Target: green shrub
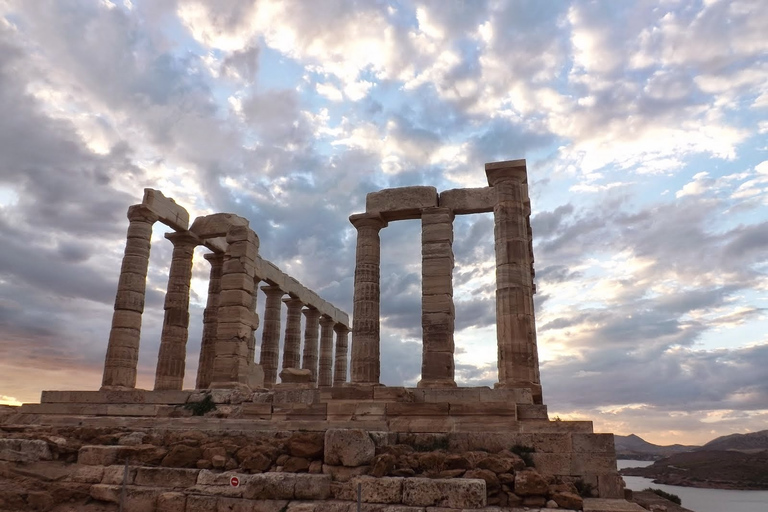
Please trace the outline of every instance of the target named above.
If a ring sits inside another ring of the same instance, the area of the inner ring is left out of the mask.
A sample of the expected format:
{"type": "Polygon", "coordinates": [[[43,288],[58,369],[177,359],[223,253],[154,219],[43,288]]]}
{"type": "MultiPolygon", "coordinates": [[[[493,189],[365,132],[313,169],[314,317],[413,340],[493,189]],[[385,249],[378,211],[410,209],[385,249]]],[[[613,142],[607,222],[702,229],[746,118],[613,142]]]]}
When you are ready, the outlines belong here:
{"type": "Polygon", "coordinates": [[[196,402],[189,402],[183,405],[184,408],[191,411],[194,416],[202,416],[211,411],[216,410],[216,405],[213,400],[210,394],[206,394],[202,401],[196,402]]]}
{"type": "Polygon", "coordinates": [[[588,498],[592,497],[591,492],[592,494],[593,486],[591,483],[585,482],[581,479],[574,481],[573,483],[577,490],[580,496],[588,498]]]}
{"type": "Polygon", "coordinates": [[[674,494],[666,492],[660,489],[654,488],[647,488],[643,491],[649,491],[654,493],[661,497],[662,497],[678,505],[681,505],[681,498],[674,494]]]}
{"type": "Polygon", "coordinates": [[[513,445],[510,450],[511,452],[516,454],[523,460],[527,467],[534,467],[535,464],[531,455],[531,454],[536,452],[534,448],[518,444],[513,445]]]}

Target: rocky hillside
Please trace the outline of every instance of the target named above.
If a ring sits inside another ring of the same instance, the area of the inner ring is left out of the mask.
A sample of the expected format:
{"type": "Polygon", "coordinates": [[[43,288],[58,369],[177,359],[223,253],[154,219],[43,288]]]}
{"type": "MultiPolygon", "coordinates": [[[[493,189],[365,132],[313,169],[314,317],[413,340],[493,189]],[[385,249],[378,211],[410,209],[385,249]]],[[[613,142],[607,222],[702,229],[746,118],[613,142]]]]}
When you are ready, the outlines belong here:
{"type": "Polygon", "coordinates": [[[750,452],[756,452],[768,450],[768,429],[762,431],[745,434],[735,434],[719,437],[707,443],[699,449],[703,450],[734,450],[750,452]]]}
{"type": "Polygon", "coordinates": [[[653,464],[644,468],[629,468],[621,470],[622,475],[647,477],[654,479],[654,483],[706,488],[757,490],[768,490],[768,450],[751,453],[729,450],[698,450],[690,452],[676,454],[657,461],[653,464]]]}
{"type": "Polygon", "coordinates": [[[681,453],[691,451],[700,447],[676,444],[668,446],[656,445],[648,442],[636,435],[632,434],[627,436],[614,435],[614,440],[617,457],[619,459],[644,460],[657,460],[677,453],[681,453]]]}

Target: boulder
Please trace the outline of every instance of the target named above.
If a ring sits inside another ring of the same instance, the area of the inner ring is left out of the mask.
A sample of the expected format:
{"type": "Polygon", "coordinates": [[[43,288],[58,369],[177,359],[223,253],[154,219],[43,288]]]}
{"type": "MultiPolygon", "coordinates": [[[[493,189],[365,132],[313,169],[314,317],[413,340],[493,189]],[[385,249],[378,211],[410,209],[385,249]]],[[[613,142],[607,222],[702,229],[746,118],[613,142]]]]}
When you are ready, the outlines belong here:
{"type": "Polygon", "coordinates": [[[324,437],[322,433],[298,433],[290,437],[286,444],[289,454],[295,457],[301,457],[309,459],[318,459],[323,456],[324,444],[324,437]]]}
{"type": "Polygon", "coordinates": [[[162,460],[161,465],[165,467],[190,468],[197,468],[197,461],[203,458],[202,450],[198,447],[189,446],[180,444],[173,447],[167,455],[162,460]]]}
{"type": "Polygon", "coordinates": [[[583,510],[583,499],[578,494],[566,491],[559,491],[561,492],[556,492],[551,495],[551,499],[555,501],[560,508],[575,510],[583,510]]]}
{"type": "Polygon", "coordinates": [[[500,488],[500,482],[496,474],[489,470],[485,469],[475,469],[464,472],[463,478],[468,479],[479,479],[484,480],[486,484],[486,488],[489,493],[494,492],[500,488]]]}
{"type": "Polygon", "coordinates": [[[324,463],[330,465],[341,465],[349,467],[355,467],[369,464],[372,460],[375,454],[375,446],[372,440],[366,431],[358,429],[330,429],[325,432],[324,447],[324,463]]]}
{"type": "MultiPolygon", "coordinates": [[[[538,472],[532,469],[515,472],[514,490],[515,494],[525,497],[528,496],[546,496],[549,489],[547,482],[538,472]]],[[[541,505],[542,506],[546,503],[546,499],[541,505]]]]}

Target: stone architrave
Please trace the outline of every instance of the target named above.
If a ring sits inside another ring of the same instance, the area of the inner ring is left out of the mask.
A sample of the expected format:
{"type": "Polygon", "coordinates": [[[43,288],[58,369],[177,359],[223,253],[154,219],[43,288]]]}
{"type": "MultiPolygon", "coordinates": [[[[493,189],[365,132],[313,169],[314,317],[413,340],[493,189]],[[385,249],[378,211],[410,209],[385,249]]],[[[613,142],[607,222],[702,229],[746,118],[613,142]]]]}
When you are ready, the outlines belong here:
{"type": "Polygon", "coordinates": [[[336,336],[334,360],[333,383],[334,386],[342,386],[347,380],[348,366],[347,368],[348,348],[348,336],[349,330],[347,326],[338,323],[334,325],[334,329],[336,336]]]}
{"type": "Polygon", "coordinates": [[[303,313],[306,319],[305,321],[304,342],[302,362],[302,369],[307,369],[311,371],[312,377],[311,382],[316,382],[318,369],[318,344],[320,312],[312,306],[308,306],[307,308],[303,309],[303,313]]]}
{"type": "Polygon", "coordinates": [[[189,311],[189,298],[194,250],[200,242],[199,238],[188,232],[168,233],[164,236],[174,245],[164,308],[165,312],[155,379],[154,390],[182,390],[186,358],[186,346],[188,339],[189,311]]]}
{"type": "Polygon", "coordinates": [[[209,280],[207,304],[203,316],[203,330],[196,385],[196,389],[206,389],[210,386],[215,352],[217,317],[221,287],[221,278],[223,262],[223,254],[215,253],[210,253],[203,256],[211,265],[209,280]]]}
{"type": "Polygon", "coordinates": [[[298,298],[290,297],[283,300],[287,307],[286,326],[284,340],[284,347],[282,367],[284,369],[289,368],[300,369],[301,324],[301,313],[304,303],[298,298]]]}
{"type": "Polygon", "coordinates": [[[319,387],[327,387],[333,384],[332,374],[333,360],[333,333],[334,319],[324,314],[320,319],[320,351],[318,377],[317,381],[319,387]]]}
{"type": "Polygon", "coordinates": [[[528,225],[529,209],[526,209],[527,196],[527,174],[524,160],[485,164],[489,185],[496,189],[497,199],[494,209],[494,236],[495,240],[497,289],[496,293],[499,387],[530,387],[536,401],[541,402],[541,387],[538,379],[537,352],[532,294],[533,296],[528,225]]]}
{"type": "Polygon", "coordinates": [[[379,385],[380,376],[380,230],[388,224],[377,214],[366,214],[351,215],[350,221],[357,230],[356,263],[354,283],[353,308],[354,324],[352,338],[351,383],[359,385],[379,385]]]}
{"type": "Polygon", "coordinates": [[[423,338],[422,377],[417,387],[456,387],[454,376],[454,329],[455,309],[453,299],[452,274],[454,266],[454,257],[452,248],[453,236],[453,212],[448,208],[437,208],[422,209],[422,322],[423,338]]]}
{"type": "Polygon", "coordinates": [[[135,389],[142,314],[144,309],[144,302],[153,224],[158,220],[159,216],[143,205],[134,205],[129,208],[127,216],[130,222],[128,229],[125,249],[115,301],[113,318],[105,361],[102,385],[102,390],[135,389]]]}
{"type": "Polygon", "coordinates": [[[217,327],[214,365],[211,388],[218,389],[241,389],[245,390],[263,386],[263,373],[260,366],[249,360],[249,344],[254,330],[258,328],[259,320],[258,315],[252,310],[255,281],[255,261],[258,255],[259,241],[257,236],[248,226],[232,226],[226,235],[227,249],[224,258],[221,281],[221,289],[217,314],[217,327]]]}
{"type": "Polygon", "coordinates": [[[260,364],[264,370],[265,381],[264,382],[265,387],[273,387],[276,383],[279,358],[279,347],[281,332],[281,318],[282,298],[286,293],[278,286],[271,285],[261,287],[266,296],[264,319],[260,357],[260,364]]]}

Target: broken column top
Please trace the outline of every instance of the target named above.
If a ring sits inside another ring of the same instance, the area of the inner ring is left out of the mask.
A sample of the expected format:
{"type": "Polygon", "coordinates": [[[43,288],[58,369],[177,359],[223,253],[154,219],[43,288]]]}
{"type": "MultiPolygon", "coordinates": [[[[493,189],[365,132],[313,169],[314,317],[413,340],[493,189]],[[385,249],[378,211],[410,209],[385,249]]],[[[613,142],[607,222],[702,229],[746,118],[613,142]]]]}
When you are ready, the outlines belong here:
{"type": "Polygon", "coordinates": [[[416,219],[420,217],[421,209],[438,206],[438,194],[435,187],[427,186],[413,186],[409,187],[392,188],[370,193],[366,197],[366,213],[380,213],[385,221],[416,219]]]}
{"type": "Polygon", "coordinates": [[[145,188],[142,204],[158,216],[160,221],[177,231],[186,231],[189,226],[189,213],[182,207],[176,204],[174,200],[166,197],[157,189],[145,188]]]}
{"type": "Polygon", "coordinates": [[[494,184],[506,178],[515,178],[522,181],[522,183],[527,184],[527,171],[525,159],[514,160],[488,163],[485,164],[485,169],[489,185],[494,186],[494,184]]]}

